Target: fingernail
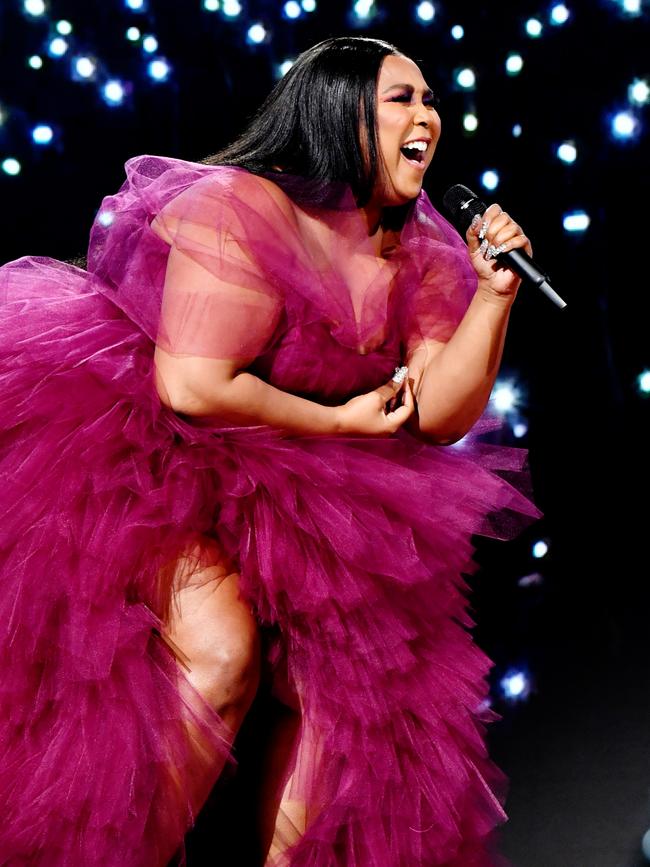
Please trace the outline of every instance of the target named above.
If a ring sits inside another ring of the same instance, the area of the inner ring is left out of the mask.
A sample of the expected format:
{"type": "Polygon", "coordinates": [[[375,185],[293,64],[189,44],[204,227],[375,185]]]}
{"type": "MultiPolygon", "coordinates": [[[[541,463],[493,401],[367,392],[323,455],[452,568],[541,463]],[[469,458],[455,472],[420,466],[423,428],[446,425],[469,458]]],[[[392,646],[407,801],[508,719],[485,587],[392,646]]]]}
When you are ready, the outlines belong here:
{"type": "Polygon", "coordinates": [[[489,245],[489,243],[487,239],[483,239],[481,243],[479,249],[480,253],[485,256],[487,250],[489,245]]]}
{"type": "Polygon", "coordinates": [[[396,367],[395,372],[392,378],[393,381],[397,383],[402,383],[406,376],[408,371],[408,366],[403,366],[401,367],[396,367]]]}
{"type": "Polygon", "coordinates": [[[470,226],[471,229],[475,229],[481,220],[481,216],[477,213],[472,219],[470,226]]]}
{"type": "Polygon", "coordinates": [[[485,252],[485,257],[486,261],[490,261],[493,258],[498,254],[497,252],[498,248],[493,245],[489,245],[486,254],[485,252]]]}
{"type": "Polygon", "coordinates": [[[489,226],[489,222],[484,220],[482,224],[482,226],[478,236],[480,240],[484,240],[487,230],[489,226]]]}

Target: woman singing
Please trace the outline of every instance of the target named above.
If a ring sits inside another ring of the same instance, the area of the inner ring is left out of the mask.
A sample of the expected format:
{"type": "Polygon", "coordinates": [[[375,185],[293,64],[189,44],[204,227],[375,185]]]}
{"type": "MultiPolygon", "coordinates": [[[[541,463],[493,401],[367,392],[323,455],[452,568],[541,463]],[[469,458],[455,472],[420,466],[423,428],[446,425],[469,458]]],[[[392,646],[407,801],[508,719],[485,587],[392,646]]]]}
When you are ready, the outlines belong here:
{"type": "Polygon", "coordinates": [[[103,201],[91,233],[86,270],[44,257],[25,257],[0,268],[1,540],[3,579],[0,607],[1,689],[0,864],[165,867],[232,755],[232,743],[262,682],[285,708],[268,760],[259,807],[260,865],[302,867],[466,867],[489,864],[488,832],[504,818],[498,790],[502,781],[483,745],[489,661],[470,639],[463,575],[471,569],[472,533],[499,534],[499,512],[530,521],[536,509],[492,470],[518,468],[519,452],[461,440],[482,414],[497,373],[510,310],[520,279],[495,265],[496,252],[531,246],[519,226],[495,204],[462,240],[432,206],[421,187],[441,132],[434,97],[417,64],[383,41],[348,37],[325,40],[299,57],[238,141],[203,163],[146,155],[128,160],[123,188],[103,201]]]}

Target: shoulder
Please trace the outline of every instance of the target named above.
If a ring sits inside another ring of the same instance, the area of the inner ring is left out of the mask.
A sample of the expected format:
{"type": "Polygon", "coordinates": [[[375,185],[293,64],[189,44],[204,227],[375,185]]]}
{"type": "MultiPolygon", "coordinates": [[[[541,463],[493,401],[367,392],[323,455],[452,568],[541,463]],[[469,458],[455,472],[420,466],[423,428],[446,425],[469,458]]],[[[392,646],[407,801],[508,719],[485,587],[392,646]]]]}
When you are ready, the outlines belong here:
{"type": "Polygon", "coordinates": [[[201,165],[201,176],[194,179],[189,185],[170,201],[164,211],[169,215],[180,216],[192,220],[195,216],[201,222],[219,223],[235,220],[259,225],[260,221],[278,226],[278,221],[295,223],[295,208],[288,196],[271,180],[238,167],[201,165]]]}
{"type": "Polygon", "coordinates": [[[291,208],[290,200],[277,184],[266,177],[255,174],[243,168],[230,166],[202,166],[208,171],[194,185],[194,192],[201,195],[237,201],[249,206],[272,204],[283,209],[291,208]]]}

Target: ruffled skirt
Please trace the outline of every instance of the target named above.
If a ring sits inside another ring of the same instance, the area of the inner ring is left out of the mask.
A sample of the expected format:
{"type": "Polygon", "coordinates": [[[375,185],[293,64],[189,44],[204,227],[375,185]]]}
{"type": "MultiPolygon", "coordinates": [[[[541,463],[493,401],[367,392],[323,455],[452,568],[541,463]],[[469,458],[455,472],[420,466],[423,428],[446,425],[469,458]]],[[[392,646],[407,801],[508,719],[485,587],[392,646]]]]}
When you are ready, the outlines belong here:
{"type": "Polygon", "coordinates": [[[501,776],[486,754],[483,725],[493,717],[486,702],[489,661],[470,639],[464,575],[471,570],[472,533],[495,533],[495,517],[530,520],[537,510],[493,470],[519,468],[520,453],[470,443],[446,448],[427,446],[404,432],[386,439],[309,437],[285,438],[268,428],[198,427],[161,406],[152,383],[153,344],[119,309],[92,288],[86,272],[52,260],[28,258],[0,268],[0,454],[1,504],[0,683],[0,864],[157,866],[171,856],[195,818],[189,791],[211,786],[210,768],[220,766],[230,750],[226,726],[191,686],[164,636],[171,603],[173,565],[196,538],[215,538],[239,571],[241,591],[260,621],[278,630],[268,658],[272,677],[288,681],[299,697],[303,722],[292,765],[292,797],[306,804],[307,830],[275,863],[295,867],[468,867],[491,863],[486,841],[492,828],[502,820],[501,776]]]}

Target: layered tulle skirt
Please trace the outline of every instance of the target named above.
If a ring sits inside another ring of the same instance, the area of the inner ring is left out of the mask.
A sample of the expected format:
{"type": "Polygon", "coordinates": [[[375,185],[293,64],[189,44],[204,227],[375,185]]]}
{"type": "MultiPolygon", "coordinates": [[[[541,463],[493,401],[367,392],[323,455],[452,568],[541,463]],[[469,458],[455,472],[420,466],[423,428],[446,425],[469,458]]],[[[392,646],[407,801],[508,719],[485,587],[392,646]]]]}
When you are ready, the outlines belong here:
{"type": "Polygon", "coordinates": [[[240,573],[240,590],[261,623],[277,628],[268,661],[279,695],[286,681],[298,697],[303,721],[292,765],[292,798],[306,804],[307,831],[276,863],[296,867],[468,867],[490,863],[485,840],[502,818],[501,776],[486,756],[483,725],[493,717],[486,702],[489,661],[471,641],[463,575],[471,570],[471,536],[536,514],[533,506],[494,471],[518,469],[520,453],[467,443],[445,448],[425,445],[404,432],[386,439],[309,437],[287,438],[265,427],[242,428],[192,423],[161,406],[152,382],[153,343],[119,310],[94,290],[86,272],[51,260],[30,258],[0,268],[0,420],[1,478],[0,707],[0,863],[14,865],[157,865],[173,854],[194,818],[196,806],[188,792],[211,785],[210,767],[220,767],[231,748],[226,726],[190,685],[165,637],[175,562],[198,539],[215,538],[240,573]]]}

